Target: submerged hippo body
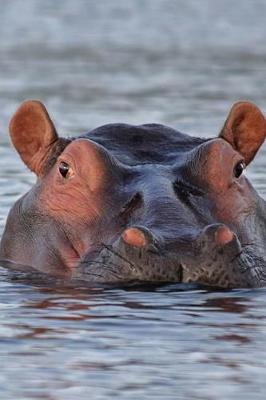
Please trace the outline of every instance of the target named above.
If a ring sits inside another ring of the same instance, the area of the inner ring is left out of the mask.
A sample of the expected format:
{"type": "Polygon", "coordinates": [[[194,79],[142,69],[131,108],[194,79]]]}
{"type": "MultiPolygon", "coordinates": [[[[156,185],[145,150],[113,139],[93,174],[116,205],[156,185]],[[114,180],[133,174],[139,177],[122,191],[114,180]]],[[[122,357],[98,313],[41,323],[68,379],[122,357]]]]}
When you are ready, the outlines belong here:
{"type": "Polygon", "coordinates": [[[264,200],[260,198],[243,173],[244,167],[250,163],[264,140],[266,133],[266,124],[264,116],[256,106],[247,102],[239,102],[234,105],[218,138],[202,139],[188,136],[162,125],[152,124],[137,126],[122,124],[105,125],[79,137],[65,139],[59,138],[44,106],[36,101],[26,101],[17,111],[11,121],[10,130],[12,142],[26,165],[37,175],[37,181],[30,191],[17,201],[10,211],[1,243],[0,258],[2,263],[28,267],[59,277],[84,280],[92,282],[123,282],[138,281],[193,282],[224,287],[253,287],[266,285],[266,209],[264,200]]]}

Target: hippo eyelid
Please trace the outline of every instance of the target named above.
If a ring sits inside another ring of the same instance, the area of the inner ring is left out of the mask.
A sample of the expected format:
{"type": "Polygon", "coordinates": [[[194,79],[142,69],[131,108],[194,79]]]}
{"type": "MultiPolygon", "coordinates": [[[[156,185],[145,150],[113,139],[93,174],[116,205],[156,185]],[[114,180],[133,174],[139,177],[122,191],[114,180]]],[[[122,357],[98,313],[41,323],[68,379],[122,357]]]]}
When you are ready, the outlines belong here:
{"type": "Polygon", "coordinates": [[[177,194],[190,195],[197,196],[199,197],[204,195],[204,192],[200,189],[179,179],[175,179],[177,180],[173,183],[174,189],[177,193],[177,194]]]}

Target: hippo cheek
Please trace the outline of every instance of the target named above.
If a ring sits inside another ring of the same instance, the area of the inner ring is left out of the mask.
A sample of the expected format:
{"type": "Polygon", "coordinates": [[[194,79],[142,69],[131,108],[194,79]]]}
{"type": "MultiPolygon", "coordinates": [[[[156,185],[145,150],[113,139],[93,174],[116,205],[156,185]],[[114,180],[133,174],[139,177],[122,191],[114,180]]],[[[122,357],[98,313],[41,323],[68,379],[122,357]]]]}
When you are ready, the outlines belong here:
{"type": "Polygon", "coordinates": [[[51,170],[42,180],[40,190],[36,199],[38,209],[59,227],[81,259],[88,251],[92,252],[99,247],[100,242],[109,242],[116,234],[120,227],[116,217],[125,201],[126,193],[121,188],[124,174],[126,174],[126,169],[113,159],[105,149],[88,139],[77,139],[66,147],[51,170]]]}

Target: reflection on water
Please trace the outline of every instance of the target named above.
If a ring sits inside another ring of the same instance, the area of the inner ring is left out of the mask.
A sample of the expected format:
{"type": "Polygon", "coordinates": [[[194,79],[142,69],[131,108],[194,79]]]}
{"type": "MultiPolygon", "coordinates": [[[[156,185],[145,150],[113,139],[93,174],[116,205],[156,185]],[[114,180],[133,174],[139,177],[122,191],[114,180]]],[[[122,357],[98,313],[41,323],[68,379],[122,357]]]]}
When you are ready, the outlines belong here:
{"type": "MultiPolygon", "coordinates": [[[[245,0],[236,5],[228,1],[161,0],[69,1],[14,0],[1,3],[0,24],[0,228],[1,232],[11,204],[32,185],[35,179],[26,169],[9,146],[7,131],[8,120],[19,103],[26,98],[38,98],[45,102],[61,135],[80,133],[101,124],[120,121],[132,123],[161,122],[195,135],[208,136],[217,134],[232,103],[237,100],[249,98],[266,111],[265,46],[265,26],[266,2],[245,0]]],[[[207,291],[200,288],[175,285],[153,287],[107,288],[62,287],[40,280],[11,276],[3,269],[0,273],[0,398],[5,400],[56,399],[148,399],[265,399],[265,337],[266,299],[265,290],[207,291]]],[[[247,173],[262,196],[266,197],[265,168],[265,147],[247,173]]]]}
{"type": "Polygon", "coordinates": [[[170,398],[224,398],[239,393],[240,386],[247,397],[252,398],[252,392],[259,394],[261,389],[254,382],[263,378],[265,365],[264,354],[265,306],[265,295],[263,290],[254,291],[208,292],[196,288],[186,291],[176,285],[159,287],[152,290],[118,289],[103,290],[99,288],[92,290],[78,288],[12,283],[7,279],[3,282],[7,295],[1,306],[1,341],[6,346],[0,346],[2,367],[5,372],[1,379],[4,392],[12,394],[13,398],[49,398],[86,398],[92,389],[97,398],[107,397],[130,398],[142,397],[161,398],[162,391],[170,398]],[[217,397],[207,397],[215,392],[217,397]],[[51,392],[56,397],[48,397],[51,392]]]}

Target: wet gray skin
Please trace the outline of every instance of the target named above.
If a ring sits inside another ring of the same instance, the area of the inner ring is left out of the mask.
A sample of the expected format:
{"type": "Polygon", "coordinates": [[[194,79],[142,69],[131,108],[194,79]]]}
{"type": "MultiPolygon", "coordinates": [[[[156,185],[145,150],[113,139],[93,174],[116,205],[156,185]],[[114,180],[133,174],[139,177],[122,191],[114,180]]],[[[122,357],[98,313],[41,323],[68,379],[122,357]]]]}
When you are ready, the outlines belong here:
{"type": "Polygon", "coordinates": [[[234,105],[218,138],[207,140],[188,136],[165,126],[153,124],[138,126],[119,124],[105,125],[77,138],[59,138],[44,106],[37,101],[29,101],[22,104],[12,119],[10,126],[10,134],[13,143],[25,164],[37,175],[37,182],[29,192],[19,199],[10,211],[1,243],[0,256],[3,263],[14,268],[35,270],[66,279],[77,279],[95,283],[137,282],[193,282],[222,287],[257,287],[265,285],[266,256],[265,252],[266,216],[265,204],[244,175],[245,166],[251,162],[265,138],[266,124],[264,116],[256,106],[247,102],[239,102],[234,105]]]}
{"type": "MultiPolygon", "coordinates": [[[[164,237],[159,237],[152,234],[151,230],[140,225],[136,226],[144,233],[147,244],[142,249],[126,243],[121,237],[109,245],[103,244],[103,248],[99,254],[87,254],[82,260],[76,272],[79,278],[96,282],[119,281],[139,281],[158,282],[162,281],[187,283],[194,282],[202,284],[227,288],[240,287],[259,287],[265,285],[266,277],[266,269],[264,244],[265,236],[265,218],[257,219],[255,215],[250,216],[250,222],[254,226],[247,224],[251,231],[250,240],[240,240],[235,233],[229,243],[220,245],[216,243],[215,238],[217,230],[225,228],[223,224],[215,223],[209,214],[207,227],[201,229],[206,222],[206,215],[198,215],[203,222],[196,228],[192,226],[184,228],[177,242],[176,237],[178,231],[175,224],[176,218],[173,214],[171,219],[166,216],[168,231],[164,237]],[[169,237],[172,230],[173,238],[169,237]]],[[[265,215],[265,205],[263,200],[254,194],[257,198],[257,211],[265,215]]]]}

